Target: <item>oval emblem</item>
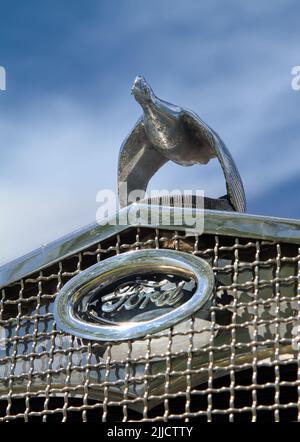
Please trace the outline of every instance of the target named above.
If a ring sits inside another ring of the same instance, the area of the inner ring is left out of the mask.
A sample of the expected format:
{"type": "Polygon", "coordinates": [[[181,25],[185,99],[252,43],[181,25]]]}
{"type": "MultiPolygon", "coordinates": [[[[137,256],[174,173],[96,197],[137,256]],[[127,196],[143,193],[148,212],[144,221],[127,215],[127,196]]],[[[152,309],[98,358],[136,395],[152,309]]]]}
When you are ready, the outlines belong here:
{"type": "Polygon", "coordinates": [[[206,308],[210,301],[214,284],[214,276],[211,268],[207,262],[200,258],[187,253],[166,249],[157,250],[152,249],[124,253],[105,260],[90,267],[71,279],[60,291],[56,298],[54,310],[55,319],[58,327],[67,333],[87,339],[102,341],[119,341],[136,338],[155,333],[171,326],[187,318],[197,311],[206,308]]]}

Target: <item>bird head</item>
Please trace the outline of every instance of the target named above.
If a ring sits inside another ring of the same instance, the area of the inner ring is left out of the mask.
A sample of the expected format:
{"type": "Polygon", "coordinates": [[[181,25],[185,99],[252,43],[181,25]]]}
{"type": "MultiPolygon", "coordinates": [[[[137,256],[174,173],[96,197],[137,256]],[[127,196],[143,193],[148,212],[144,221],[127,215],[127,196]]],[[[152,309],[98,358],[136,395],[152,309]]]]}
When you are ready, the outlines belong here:
{"type": "Polygon", "coordinates": [[[132,95],[135,97],[136,101],[140,103],[141,105],[152,102],[155,96],[150,86],[147,82],[145,78],[142,76],[137,76],[134,81],[131,90],[132,95]]]}

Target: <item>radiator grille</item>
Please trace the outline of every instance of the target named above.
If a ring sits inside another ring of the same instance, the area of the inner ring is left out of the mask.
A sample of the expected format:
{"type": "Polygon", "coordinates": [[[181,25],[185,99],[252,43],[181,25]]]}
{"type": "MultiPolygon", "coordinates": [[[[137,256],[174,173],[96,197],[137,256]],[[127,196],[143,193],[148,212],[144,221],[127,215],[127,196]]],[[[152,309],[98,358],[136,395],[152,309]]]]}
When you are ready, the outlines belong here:
{"type": "Polygon", "coordinates": [[[0,303],[0,321],[2,335],[0,355],[0,421],[20,420],[63,421],[73,420],[126,421],[165,421],[180,420],[215,421],[298,420],[300,415],[299,387],[300,363],[297,338],[300,309],[300,251],[297,245],[212,235],[188,236],[179,231],[175,232],[146,228],[132,228],[125,232],[44,269],[2,289],[0,303]],[[209,320],[203,321],[195,315],[185,322],[158,334],[132,341],[113,344],[106,344],[83,340],[66,334],[57,329],[53,317],[53,303],[58,290],[71,278],[82,270],[111,256],[130,250],[137,250],[147,248],[170,248],[194,254],[208,260],[216,277],[215,302],[210,308],[209,320]]]}

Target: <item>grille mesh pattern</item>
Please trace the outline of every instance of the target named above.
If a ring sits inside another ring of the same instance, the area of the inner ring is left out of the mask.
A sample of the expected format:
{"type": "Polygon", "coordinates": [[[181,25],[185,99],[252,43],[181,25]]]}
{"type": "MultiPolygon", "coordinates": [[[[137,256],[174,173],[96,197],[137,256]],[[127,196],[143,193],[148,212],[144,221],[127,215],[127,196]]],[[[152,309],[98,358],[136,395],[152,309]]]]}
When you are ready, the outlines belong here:
{"type": "Polygon", "coordinates": [[[298,246],[235,238],[206,235],[199,237],[185,236],[183,232],[172,232],[149,229],[130,230],[30,276],[2,290],[0,301],[1,348],[0,353],[0,421],[20,420],[65,421],[71,420],[128,421],[170,421],[174,419],[206,421],[271,420],[300,420],[299,382],[300,376],[300,361],[297,338],[300,310],[300,251],[298,246]],[[58,291],[69,279],[84,269],[111,256],[125,251],[146,248],[170,248],[195,254],[207,260],[213,268],[216,280],[214,304],[210,308],[209,319],[204,321],[195,315],[188,320],[163,332],[137,340],[107,345],[70,336],[56,329],[53,314],[53,302],[58,291]]]}

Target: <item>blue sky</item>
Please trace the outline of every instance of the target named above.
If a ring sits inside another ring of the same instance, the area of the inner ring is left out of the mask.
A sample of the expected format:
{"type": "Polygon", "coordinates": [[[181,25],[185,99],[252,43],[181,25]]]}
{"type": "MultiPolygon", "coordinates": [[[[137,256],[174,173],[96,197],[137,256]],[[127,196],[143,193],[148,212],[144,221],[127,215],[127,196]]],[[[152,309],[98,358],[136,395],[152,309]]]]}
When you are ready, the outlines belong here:
{"type": "MultiPolygon", "coordinates": [[[[211,0],[163,1],[110,1],[0,0],[0,64],[7,70],[7,91],[0,93],[1,168],[0,181],[0,202],[1,206],[0,229],[0,264],[95,220],[97,207],[96,196],[98,190],[116,187],[117,156],[120,145],[140,114],[140,108],[130,95],[130,85],[136,74],[143,73],[159,97],[193,110],[219,133],[231,151],[242,175],[248,199],[248,213],[300,218],[300,200],[298,196],[300,181],[300,93],[291,89],[291,68],[300,64],[299,2],[286,0],[270,2],[257,0],[251,2],[211,0]]],[[[205,167],[184,168],[168,163],[151,182],[152,188],[203,188],[208,196],[218,196],[225,193],[224,181],[216,160],[205,167]]]]}

